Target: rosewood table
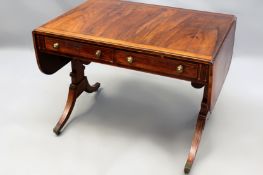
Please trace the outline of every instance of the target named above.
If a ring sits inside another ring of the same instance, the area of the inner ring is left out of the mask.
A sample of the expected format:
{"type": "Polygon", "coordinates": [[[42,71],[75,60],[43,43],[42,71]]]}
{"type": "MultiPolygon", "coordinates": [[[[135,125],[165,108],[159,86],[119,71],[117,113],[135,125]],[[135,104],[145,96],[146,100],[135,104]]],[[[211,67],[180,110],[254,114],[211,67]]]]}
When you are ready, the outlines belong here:
{"type": "Polygon", "coordinates": [[[58,135],[70,116],[77,98],[84,91],[90,93],[97,91],[100,86],[99,82],[91,86],[84,74],[84,65],[94,62],[161,75],[184,80],[189,81],[194,88],[204,88],[203,96],[191,147],[185,167],[185,173],[189,173],[196,155],[206,121],[214,107],[221,90],[229,68],[231,61],[233,50],[236,22],[235,16],[223,14],[206,12],[138,3],[116,0],[90,0],[60,16],[33,31],[33,37],[38,66],[43,73],[48,74],[53,74],[65,65],[70,62],[72,67],[71,78],[71,83],[65,108],[62,115],[53,131],[58,135]]]}

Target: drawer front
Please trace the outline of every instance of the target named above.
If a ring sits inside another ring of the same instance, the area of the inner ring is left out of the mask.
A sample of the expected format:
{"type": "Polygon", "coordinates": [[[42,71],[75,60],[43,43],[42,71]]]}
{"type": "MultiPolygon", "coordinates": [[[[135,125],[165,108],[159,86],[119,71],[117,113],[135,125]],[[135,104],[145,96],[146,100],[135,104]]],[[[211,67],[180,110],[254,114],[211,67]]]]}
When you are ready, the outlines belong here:
{"type": "Polygon", "coordinates": [[[113,62],[113,53],[112,49],[105,47],[94,45],[67,40],[60,39],[49,37],[45,37],[45,49],[49,51],[55,52],[72,56],[87,58],[93,60],[111,62],[113,62]]]}
{"type": "Polygon", "coordinates": [[[198,77],[198,64],[196,63],[191,63],[183,61],[166,58],[160,57],[158,56],[148,55],[137,53],[123,51],[119,50],[120,51],[116,51],[115,55],[116,63],[123,66],[133,68],[137,68],[137,69],[151,72],[156,73],[174,76],[189,79],[197,79],[198,77]]]}

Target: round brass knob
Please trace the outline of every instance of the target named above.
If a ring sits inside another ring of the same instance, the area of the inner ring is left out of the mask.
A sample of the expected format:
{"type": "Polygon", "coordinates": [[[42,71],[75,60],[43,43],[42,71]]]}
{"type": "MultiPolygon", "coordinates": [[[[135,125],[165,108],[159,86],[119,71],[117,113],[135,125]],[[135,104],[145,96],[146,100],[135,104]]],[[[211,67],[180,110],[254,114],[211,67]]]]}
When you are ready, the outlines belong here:
{"type": "Polygon", "coordinates": [[[176,69],[177,74],[178,73],[182,73],[184,71],[184,67],[182,65],[178,65],[176,69]]]}
{"type": "Polygon", "coordinates": [[[102,51],[101,50],[97,50],[95,54],[96,56],[96,58],[100,58],[102,53],[102,51]]]}
{"type": "Polygon", "coordinates": [[[54,43],[53,46],[54,49],[58,49],[59,47],[59,43],[54,43]]]}
{"type": "Polygon", "coordinates": [[[133,62],[133,58],[134,57],[131,56],[127,57],[127,62],[130,64],[134,63],[133,62]]]}

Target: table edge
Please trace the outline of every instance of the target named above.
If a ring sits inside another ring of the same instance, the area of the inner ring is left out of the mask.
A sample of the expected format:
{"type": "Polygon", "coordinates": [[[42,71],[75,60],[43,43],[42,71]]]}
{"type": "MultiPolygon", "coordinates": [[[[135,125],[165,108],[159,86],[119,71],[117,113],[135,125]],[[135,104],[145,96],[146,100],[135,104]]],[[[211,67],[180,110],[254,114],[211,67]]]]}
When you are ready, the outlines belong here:
{"type": "Polygon", "coordinates": [[[48,35],[65,38],[69,38],[76,39],[83,42],[90,42],[96,44],[102,44],[107,46],[110,47],[135,50],[139,52],[143,52],[146,51],[155,54],[163,55],[171,57],[180,57],[194,61],[206,63],[213,63],[214,59],[214,56],[206,55],[196,54],[189,52],[178,51],[176,50],[170,49],[154,46],[139,44],[124,41],[106,38],[92,36],[88,35],[80,34],[69,32],[59,30],[49,29],[42,27],[40,27],[34,30],[33,29],[33,34],[48,35]]]}

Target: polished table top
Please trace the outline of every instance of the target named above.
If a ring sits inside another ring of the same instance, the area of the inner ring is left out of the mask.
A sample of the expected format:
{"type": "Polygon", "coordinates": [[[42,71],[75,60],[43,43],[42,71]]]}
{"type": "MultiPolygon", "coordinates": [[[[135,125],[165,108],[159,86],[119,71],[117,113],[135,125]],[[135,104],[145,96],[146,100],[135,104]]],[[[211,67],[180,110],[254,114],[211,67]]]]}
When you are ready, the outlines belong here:
{"type": "Polygon", "coordinates": [[[229,30],[235,19],[234,15],[229,15],[176,8],[123,1],[115,0],[89,0],[89,1],[68,12],[37,29],[37,31],[75,38],[79,38],[85,40],[108,44],[109,46],[113,45],[122,46],[128,48],[135,48],[142,51],[148,51],[170,55],[181,56],[193,59],[201,60],[212,63],[229,30]]]}

